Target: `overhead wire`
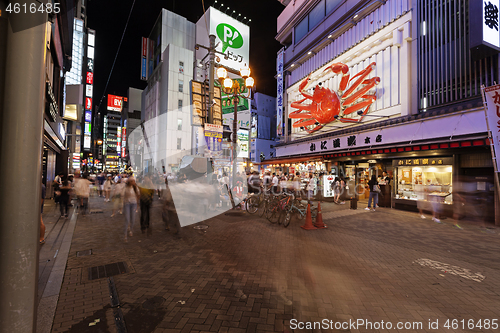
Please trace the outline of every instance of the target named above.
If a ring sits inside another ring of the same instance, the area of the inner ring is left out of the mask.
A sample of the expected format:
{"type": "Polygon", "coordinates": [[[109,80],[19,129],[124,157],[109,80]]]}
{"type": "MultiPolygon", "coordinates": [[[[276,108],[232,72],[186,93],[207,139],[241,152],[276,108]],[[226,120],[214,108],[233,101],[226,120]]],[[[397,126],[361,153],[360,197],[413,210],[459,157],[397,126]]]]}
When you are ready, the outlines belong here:
{"type": "Polygon", "coordinates": [[[103,99],[106,94],[106,90],[110,80],[117,58],[118,55],[123,41],[126,30],[133,10],[136,0],[133,0],[133,3],[130,10],[121,38],[112,66],[109,75],[101,98],[98,105],[97,109],[98,111],[100,107],[103,99]]]}

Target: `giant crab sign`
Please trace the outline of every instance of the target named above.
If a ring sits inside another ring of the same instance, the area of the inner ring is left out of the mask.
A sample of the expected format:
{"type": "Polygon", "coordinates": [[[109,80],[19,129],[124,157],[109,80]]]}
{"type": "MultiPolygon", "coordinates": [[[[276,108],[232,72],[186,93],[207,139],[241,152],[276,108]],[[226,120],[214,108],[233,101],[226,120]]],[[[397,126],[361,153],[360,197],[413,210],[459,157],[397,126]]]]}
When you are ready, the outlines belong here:
{"type": "Polygon", "coordinates": [[[337,74],[343,73],[338,92],[333,91],[328,88],[320,87],[321,83],[316,86],[312,95],[304,91],[310,80],[310,74],[299,86],[299,91],[305,98],[291,103],[291,107],[299,109],[289,113],[289,118],[294,119],[300,119],[293,124],[293,127],[299,127],[310,134],[322,128],[337,119],[342,122],[360,122],[368,111],[371,105],[376,99],[376,94],[367,94],[367,92],[380,82],[380,77],[374,77],[370,79],[365,79],[375,67],[375,61],[350,79],[349,70],[348,65],[341,63],[335,63],[325,69],[325,71],[330,70],[337,74]],[[364,109],[360,118],[356,119],[342,117],[362,109],[364,109]],[[344,92],[350,82],[356,78],[358,79],[344,92]],[[309,104],[302,104],[308,100],[312,102],[309,104]],[[316,125],[312,128],[307,127],[312,125],[316,125]]]}

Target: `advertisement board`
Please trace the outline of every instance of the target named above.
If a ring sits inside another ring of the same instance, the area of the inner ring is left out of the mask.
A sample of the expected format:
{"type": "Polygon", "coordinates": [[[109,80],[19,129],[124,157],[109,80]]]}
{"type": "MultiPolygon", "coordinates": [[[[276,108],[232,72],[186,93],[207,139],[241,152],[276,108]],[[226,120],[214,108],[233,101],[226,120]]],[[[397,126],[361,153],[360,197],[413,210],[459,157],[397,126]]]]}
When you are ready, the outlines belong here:
{"type": "Polygon", "coordinates": [[[90,149],[91,143],[91,139],[90,135],[86,134],[84,136],[84,149],[90,149]]]}
{"type": "Polygon", "coordinates": [[[91,122],[92,120],[92,112],[88,110],[86,110],[85,113],[85,122],[91,122]]]}
{"type": "Polygon", "coordinates": [[[116,111],[121,112],[123,107],[123,97],[119,96],[112,95],[108,95],[107,110],[116,111]]]}
{"type": "Polygon", "coordinates": [[[258,136],[258,116],[257,114],[253,114],[251,117],[251,138],[257,138],[258,136]]]}
{"type": "Polygon", "coordinates": [[[487,1],[469,1],[469,21],[476,23],[470,25],[469,39],[471,55],[475,59],[484,58],[500,52],[500,39],[499,14],[500,0],[489,0],[487,1]]]}
{"type": "Polygon", "coordinates": [[[237,132],[237,144],[239,149],[237,157],[240,158],[249,158],[249,131],[244,129],[239,129],[237,132]]]}
{"type": "Polygon", "coordinates": [[[496,164],[495,170],[498,170],[500,155],[500,134],[499,136],[500,128],[500,85],[495,85],[484,89],[484,93],[487,104],[487,107],[485,108],[486,116],[487,123],[491,134],[492,144],[493,151],[496,158],[497,159],[492,162],[496,164]]]}
{"type": "Polygon", "coordinates": [[[85,108],[86,110],[90,110],[91,112],[92,108],[92,98],[88,97],[86,97],[85,108]]]}
{"type": "Polygon", "coordinates": [[[142,41],[141,58],[141,80],[147,80],[147,61],[148,43],[148,39],[144,37],[142,37],[142,41]]]}
{"type": "Polygon", "coordinates": [[[284,47],[278,52],[277,63],[277,96],[276,100],[277,106],[277,136],[279,137],[283,135],[283,77],[283,67],[284,47]]]}
{"type": "Polygon", "coordinates": [[[91,123],[87,122],[85,122],[84,129],[84,134],[86,134],[90,135],[91,133],[91,123]]]}
{"type": "Polygon", "coordinates": [[[205,123],[204,128],[204,134],[206,142],[205,157],[219,157],[222,153],[222,149],[223,125],[217,125],[205,123]]]}
{"type": "MultiPolygon", "coordinates": [[[[216,50],[225,54],[228,57],[219,57],[219,63],[233,69],[238,70],[245,65],[249,66],[250,32],[249,26],[214,8],[210,7],[202,17],[198,21],[196,25],[196,43],[204,45],[209,45],[209,35],[215,35],[216,39],[215,44],[217,45],[216,50]],[[206,22],[210,25],[207,32],[207,27],[206,22]]],[[[201,60],[206,53],[206,50],[198,50],[196,57],[201,60]]]]}
{"type": "Polygon", "coordinates": [[[93,90],[93,85],[89,84],[87,84],[86,87],[86,97],[92,98],[93,90]]]}

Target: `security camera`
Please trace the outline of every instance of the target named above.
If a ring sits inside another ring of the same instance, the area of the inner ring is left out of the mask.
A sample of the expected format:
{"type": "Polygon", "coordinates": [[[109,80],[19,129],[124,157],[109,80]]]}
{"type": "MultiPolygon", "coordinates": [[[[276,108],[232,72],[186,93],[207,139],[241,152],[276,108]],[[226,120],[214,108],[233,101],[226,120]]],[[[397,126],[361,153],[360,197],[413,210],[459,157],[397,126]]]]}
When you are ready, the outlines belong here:
{"type": "Polygon", "coordinates": [[[213,99],[211,104],[209,104],[209,107],[213,107],[216,103],[216,101],[217,100],[213,99]]]}

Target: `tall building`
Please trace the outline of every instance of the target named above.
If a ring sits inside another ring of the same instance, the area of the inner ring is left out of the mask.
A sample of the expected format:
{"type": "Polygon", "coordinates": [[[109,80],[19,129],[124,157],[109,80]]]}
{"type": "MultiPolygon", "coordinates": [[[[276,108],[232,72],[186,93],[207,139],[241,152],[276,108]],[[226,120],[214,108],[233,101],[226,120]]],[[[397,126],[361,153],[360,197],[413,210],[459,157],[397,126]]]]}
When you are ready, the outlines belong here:
{"type": "Polygon", "coordinates": [[[122,127],[122,114],[124,99],[124,97],[112,95],[108,95],[107,109],[107,113],[104,117],[103,136],[103,157],[104,161],[103,165],[106,170],[118,171],[120,167],[120,162],[122,151],[121,147],[122,127]]]}
{"type": "Polygon", "coordinates": [[[121,155],[122,161],[122,165],[127,166],[135,165],[136,166],[140,165],[141,161],[136,159],[138,155],[136,150],[139,146],[135,145],[136,140],[129,141],[129,137],[134,137],[143,133],[140,126],[141,120],[141,98],[143,90],[129,87],[127,94],[128,102],[125,102],[122,114],[122,151],[121,155]],[[132,155],[134,161],[130,161],[132,155]]]}
{"type": "Polygon", "coordinates": [[[66,102],[64,117],[66,121],[68,136],[67,140],[70,156],[69,171],[74,172],[80,169],[82,161],[87,161],[83,170],[87,170],[94,165],[95,154],[91,155],[94,147],[94,141],[92,137],[93,114],[92,110],[93,104],[94,57],[95,41],[95,31],[87,28],[87,23],[85,0],[80,0],[76,2],[75,11],[75,16],[73,19],[73,46],[71,59],[72,65],[71,71],[66,74],[66,102]]]}
{"type": "Polygon", "coordinates": [[[142,93],[141,118],[144,124],[143,167],[149,172],[156,170],[176,171],[182,156],[191,154],[191,134],[190,82],[193,74],[193,65],[195,42],[195,25],[184,18],[163,8],[148,38],[149,49],[147,86],[142,93]]]}
{"type": "Polygon", "coordinates": [[[250,161],[254,164],[260,164],[262,155],[266,158],[270,158],[274,155],[275,151],[274,147],[276,143],[276,98],[260,93],[255,93],[251,102],[250,138],[250,161]]]}
{"type": "Polygon", "coordinates": [[[277,132],[281,139],[276,148],[276,157],[265,161],[267,165],[282,166],[289,171],[332,173],[346,178],[351,189],[357,188],[361,199],[368,194],[365,189],[368,178],[386,171],[393,179],[387,190],[383,204],[390,207],[416,209],[418,202],[439,201],[439,211],[448,216],[460,203],[460,197],[456,195],[465,181],[472,186],[483,199],[485,217],[493,220],[493,168],[480,87],[498,82],[499,32],[487,24],[482,24],[486,3],[468,0],[434,1],[391,0],[385,1],[352,0],[347,3],[337,0],[280,1],[287,5],[277,19],[277,40],[284,46],[277,56],[277,132]],[[493,44],[486,45],[481,38],[492,34],[493,44]]]}

